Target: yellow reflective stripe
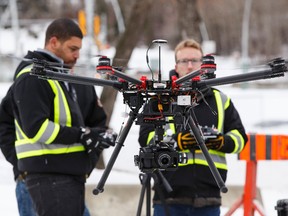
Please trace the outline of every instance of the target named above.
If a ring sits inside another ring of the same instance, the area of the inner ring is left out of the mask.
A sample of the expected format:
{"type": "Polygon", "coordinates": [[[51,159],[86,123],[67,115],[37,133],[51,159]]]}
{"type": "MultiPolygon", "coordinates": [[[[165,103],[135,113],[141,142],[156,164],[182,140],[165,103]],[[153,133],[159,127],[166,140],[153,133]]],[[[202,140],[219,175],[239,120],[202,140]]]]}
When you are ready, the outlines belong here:
{"type": "MultiPolygon", "coordinates": [[[[70,127],[72,126],[72,119],[70,110],[68,102],[64,92],[59,82],[51,80],[47,80],[54,94],[54,123],[47,118],[43,123],[35,136],[31,139],[27,137],[16,120],[15,119],[16,131],[16,135],[17,139],[15,143],[18,158],[30,157],[48,154],[62,154],[74,152],[80,152],[85,151],[84,146],[80,144],[65,145],[61,144],[52,144],[58,134],[60,130],[60,124],[70,127]]],[[[27,68],[19,73],[17,77],[26,72],[30,72],[31,68],[27,68]]]]}
{"type": "Polygon", "coordinates": [[[227,98],[227,100],[224,105],[224,110],[225,110],[229,107],[230,103],[230,98],[227,98]]]}
{"type": "Polygon", "coordinates": [[[69,106],[65,95],[62,88],[61,87],[58,81],[55,81],[58,88],[60,92],[62,98],[61,98],[63,103],[66,116],[66,123],[65,125],[69,127],[73,126],[72,125],[72,120],[69,106]]]}
{"type": "MultiPolygon", "coordinates": [[[[195,164],[209,166],[206,160],[198,159],[188,159],[188,162],[185,164],[180,164],[179,162],[178,166],[183,166],[195,164]]],[[[221,169],[228,170],[227,165],[222,163],[214,162],[214,163],[216,167],[216,168],[221,169]]]]}
{"type": "Polygon", "coordinates": [[[236,130],[233,130],[226,134],[227,135],[229,135],[231,137],[235,144],[235,147],[232,153],[239,153],[243,150],[244,146],[244,139],[243,137],[238,130],[234,129],[236,130]]]}
{"type": "Polygon", "coordinates": [[[222,132],[223,130],[223,125],[224,113],[222,99],[220,94],[219,91],[213,90],[215,96],[217,109],[218,113],[217,115],[218,117],[218,123],[217,127],[218,131],[222,132]]]}
{"type": "Polygon", "coordinates": [[[19,134],[18,131],[15,131],[16,136],[16,140],[17,140],[21,139],[19,138],[19,134]]]}
{"type": "Polygon", "coordinates": [[[209,153],[212,154],[220,156],[224,158],[225,158],[226,154],[222,152],[215,150],[209,149],[209,153]]]}
{"type": "MultiPolygon", "coordinates": [[[[170,129],[171,129],[173,134],[177,133],[176,132],[174,123],[168,123],[170,124],[165,124],[165,128],[163,129],[165,129],[164,136],[168,135],[167,134],[167,130],[170,129]]],[[[155,131],[153,131],[148,134],[146,145],[151,144],[151,142],[152,142],[155,135],[155,131]]],[[[171,116],[167,117],[166,118],[167,121],[172,120],[173,120],[173,117],[171,116]]]]}
{"type": "MultiPolygon", "coordinates": [[[[169,123],[169,127],[172,131],[174,135],[176,132],[175,126],[174,123],[169,123]]],[[[168,120],[171,121],[169,120],[174,120],[172,116],[168,116],[168,120]]]]}
{"type": "Polygon", "coordinates": [[[60,129],[60,126],[57,124],[50,122],[49,119],[46,119],[43,123],[38,131],[38,132],[34,137],[29,139],[31,143],[35,143],[39,141],[44,143],[49,144],[54,141],[60,129]],[[53,127],[53,131],[51,130],[53,127]],[[48,137],[45,137],[46,136],[48,137]]]}
{"type": "Polygon", "coordinates": [[[21,140],[16,140],[15,142],[15,146],[19,146],[24,144],[31,143],[30,140],[31,139],[23,139],[21,140]]]}
{"type": "MultiPolygon", "coordinates": [[[[217,155],[221,157],[225,158],[226,154],[222,152],[215,150],[210,149],[208,150],[211,156],[212,155],[217,155]]],[[[196,155],[197,154],[199,154],[203,155],[202,152],[202,150],[195,150],[196,155]]]]}
{"type": "Polygon", "coordinates": [[[24,134],[24,133],[21,129],[17,121],[15,119],[14,123],[15,122],[16,135],[17,139],[16,138],[15,145],[17,151],[17,147],[25,144],[33,142],[24,134]]]}
{"type": "Polygon", "coordinates": [[[60,101],[58,92],[57,87],[55,83],[55,81],[51,80],[47,80],[50,85],[55,96],[54,97],[54,122],[60,123],[59,122],[60,116],[60,112],[59,105],[60,101]]]}
{"type": "Polygon", "coordinates": [[[30,72],[32,68],[32,66],[30,65],[26,67],[19,72],[16,77],[17,78],[23,74],[24,73],[30,72]]]}
{"type": "MultiPolygon", "coordinates": [[[[190,165],[194,164],[201,165],[209,166],[206,160],[198,159],[188,159],[188,162],[185,164],[180,164],[179,162],[178,166],[183,166],[190,165]]],[[[228,170],[228,169],[227,165],[222,163],[214,162],[216,168],[221,169],[228,170]]]]}
{"type": "Polygon", "coordinates": [[[60,125],[59,124],[55,124],[55,126],[51,136],[50,137],[45,143],[50,144],[54,141],[60,130],[60,125]]]}
{"type": "Polygon", "coordinates": [[[47,118],[43,123],[38,131],[38,132],[34,137],[29,140],[33,141],[31,142],[34,143],[41,139],[41,138],[46,130],[49,123],[49,121],[47,118]]]}
{"type": "MultiPolygon", "coordinates": [[[[20,153],[17,154],[17,158],[20,159],[34,156],[38,156],[48,154],[62,154],[67,153],[80,152],[85,151],[85,149],[83,145],[81,146],[77,146],[65,148],[53,149],[43,149],[39,150],[31,151],[20,153]]],[[[30,144],[33,145],[35,144],[30,144]]]]}
{"type": "MultiPolygon", "coordinates": [[[[179,163],[178,165],[181,166],[189,165],[193,164],[197,164],[209,166],[201,150],[195,150],[195,154],[192,153],[188,150],[184,151],[180,151],[182,152],[185,152],[187,157],[188,157],[188,160],[186,164],[179,163]]],[[[226,156],[226,154],[225,153],[210,149],[209,151],[211,158],[213,161],[216,167],[220,169],[227,169],[226,156]]]]}
{"type": "Polygon", "coordinates": [[[69,105],[66,98],[62,88],[61,87],[58,81],[48,80],[49,83],[55,95],[54,102],[54,122],[56,123],[60,123],[64,124],[69,127],[73,126],[72,125],[72,121],[71,114],[70,110],[69,105]]]}
{"type": "Polygon", "coordinates": [[[20,126],[19,125],[18,121],[15,119],[14,121],[15,125],[16,133],[18,139],[23,140],[28,140],[29,139],[22,130],[20,126]]]}
{"type": "Polygon", "coordinates": [[[146,142],[147,145],[151,143],[149,142],[151,142],[155,135],[155,131],[153,131],[148,134],[147,143],[146,142]]]}

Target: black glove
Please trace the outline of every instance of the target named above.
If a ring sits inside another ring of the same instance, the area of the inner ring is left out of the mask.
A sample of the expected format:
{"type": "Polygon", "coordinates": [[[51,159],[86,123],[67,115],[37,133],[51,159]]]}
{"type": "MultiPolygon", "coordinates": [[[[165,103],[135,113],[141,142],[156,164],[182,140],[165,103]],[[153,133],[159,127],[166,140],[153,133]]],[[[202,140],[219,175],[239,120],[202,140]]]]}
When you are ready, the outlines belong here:
{"type": "Polygon", "coordinates": [[[223,146],[224,142],[224,136],[222,135],[218,135],[212,138],[207,138],[205,139],[205,143],[208,149],[218,150],[223,146]]]}
{"type": "Polygon", "coordinates": [[[115,143],[118,135],[116,135],[118,134],[112,131],[114,130],[109,129],[104,132],[99,134],[98,141],[99,142],[98,147],[103,150],[105,148],[107,148],[111,146],[115,146],[115,143]]]}
{"type": "MultiPolygon", "coordinates": [[[[182,132],[178,133],[176,138],[177,144],[177,150],[197,149],[199,149],[200,148],[194,136],[191,135],[190,132],[184,131],[186,132],[182,132]]],[[[223,146],[224,142],[224,136],[219,134],[220,135],[216,135],[209,137],[208,135],[206,138],[204,134],[204,136],[205,144],[208,149],[218,150],[223,146]]]]}
{"type": "Polygon", "coordinates": [[[115,144],[115,143],[117,135],[113,132],[110,131],[112,130],[107,130],[104,128],[81,128],[81,130],[79,142],[83,144],[85,148],[88,153],[95,152],[99,153],[100,152],[105,148],[116,145],[115,144]]]}
{"type": "Polygon", "coordinates": [[[175,138],[177,142],[177,146],[178,146],[177,150],[183,150],[199,148],[196,140],[195,137],[191,135],[189,131],[185,131],[183,132],[177,133],[175,138]]]}

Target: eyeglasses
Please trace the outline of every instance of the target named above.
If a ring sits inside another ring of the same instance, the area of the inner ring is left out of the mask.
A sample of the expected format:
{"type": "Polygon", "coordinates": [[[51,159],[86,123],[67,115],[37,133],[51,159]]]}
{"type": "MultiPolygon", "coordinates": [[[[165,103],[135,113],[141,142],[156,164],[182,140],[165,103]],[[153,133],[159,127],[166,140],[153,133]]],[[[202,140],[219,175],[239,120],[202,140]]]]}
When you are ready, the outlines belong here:
{"type": "Polygon", "coordinates": [[[192,66],[194,64],[198,64],[202,62],[202,59],[179,59],[181,60],[177,60],[176,63],[181,65],[188,66],[189,62],[191,62],[192,66]]]}

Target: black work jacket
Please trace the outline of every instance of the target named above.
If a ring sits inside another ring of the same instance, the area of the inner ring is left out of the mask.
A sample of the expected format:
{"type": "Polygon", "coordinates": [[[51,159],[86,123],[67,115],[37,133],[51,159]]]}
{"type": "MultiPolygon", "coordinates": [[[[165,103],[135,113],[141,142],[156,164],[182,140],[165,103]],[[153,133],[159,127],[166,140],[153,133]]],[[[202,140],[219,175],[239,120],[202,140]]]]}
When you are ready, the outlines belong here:
{"type": "MultiPolygon", "coordinates": [[[[210,170],[209,166],[200,164],[196,162],[193,164],[189,164],[178,167],[176,171],[162,171],[163,174],[168,181],[173,190],[172,192],[168,193],[163,186],[164,185],[155,184],[155,186],[160,188],[164,195],[164,198],[178,198],[185,199],[187,198],[192,200],[199,197],[208,198],[206,197],[221,198],[220,190],[210,170]]],[[[229,106],[225,108],[223,128],[224,140],[224,145],[220,150],[225,158],[225,153],[232,153],[236,147],[233,139],[225,134],[236,129],[237,129],[244,140],[244,145],[246,144],[247,138],[244,127],[242,123],[239,115],[231,100],[230,101],[229,106]]],[[[214,92],[220,92],[216,89],[209,89],[205,94],[205,100],[201,99],[198,104],[193,108],[197,121],[200,126],[206,126],[210,127],[218,125],[218,116],[212,113],[212,110],[217,111],[217,106],[214,92]]],[[[147,139],[150,132],[154,130],[153,125],[141,125],[140,128],[139,142],[141,146],[147,145],[147,139]]],[[[226,181],[227,173],[227,169],[221,169],[217,168],[223,180],[226,181]]],[[[183,125],[179,124],[175,124],[176,133],[183,131],[183,125]]],[[[155,192],[154,200],[159,202],[159,194],[157,190],[155,192]]],[[[176,112],[178,110],[181,114],[181,110],[176,108],[172,110],[176,112]]],[[[191,149],[191,153],[193,156],[193,152],[191,149]]]]}
{"type": "MultiPolygon", "coordinates": [[[[16,179],[20,172],[62,172],[66,169],[67,174],[89,174],[95,166],[96,157],[89,157],[85,152],[63,156],[69,159],[64,159],[65,163],[61,162],[61,158],[57,159],[51,155],[45,156],[45,160],[43,158],[39,157],[25,159],[19,162],[17,160],[14,144],[15,142],[15,130],[14,117],[17,116],[17,107],[14,100],[13,103],[13,90],[15,83],[19,82],[22,76],[27,80],[33,79],[38,84],[37,82],[47,82],[44,80],[35,80],[39,78],[27,75],[21,75],[10,88],[6,95],[1,102],[0,111],[0,147],[6,159],[13,165],[14,176],[16,179]],[[55,164],[59,160],[59,165],[50,166],[44,165],[41,161],[49,161],[49,157],[55,164]],[[14,107],[15,114],[13,112],[14,107]],[[79,166],[81,163],[83,166],[79,166]]],[[[74,143],[78,141],[79,137],[79,126],[98,127],[105,127],[106,119],[106,115],[103,109],[99,104],[97,95],[93,86],[89,86],[77,84],[73,84],[77,98],[77,103],[73,102],[72,98],[66,91],[69,104],[74,104],[70,107],[73,119],[72,120],[73,124],[71,128],[63,127],[54,141],[58,143],[74,143]]],[[[29,52],[24,58],[30,59],[34,58],[43,59],[53,62],[57,62],[49,55],[40,51],[29,52]]],[[[30,109],[23,112],[28,114],[30,119],[33,123],[33,116],[31,112],[36,115],[36,113],[41,111],[34,110],[33,104],[43,102],[42,98],[34,98],[34,103],[24,105],[22,109],[30,109]]],[[[17,75],[22,69],[30,64],[28,61],[22,61],[16,70],[14,78],[15,79],[17,75]]],[[[38,91],[35,85],[29,85],[32,91],[38,91]]],[[[28,135],[36,132],[32,128],[27,130],[28,135]]],[[[47,88],[47,97],[52,96],[49,92],[50,88],[47,88]]],[[[37,109],[41,109],[41,106],[36,105],[37,109]]],[[[61,82],[64,90],[65,91],[64,83],[61,82]]],[[[17,118],[21,121],[19,117],[17,118]]]]}

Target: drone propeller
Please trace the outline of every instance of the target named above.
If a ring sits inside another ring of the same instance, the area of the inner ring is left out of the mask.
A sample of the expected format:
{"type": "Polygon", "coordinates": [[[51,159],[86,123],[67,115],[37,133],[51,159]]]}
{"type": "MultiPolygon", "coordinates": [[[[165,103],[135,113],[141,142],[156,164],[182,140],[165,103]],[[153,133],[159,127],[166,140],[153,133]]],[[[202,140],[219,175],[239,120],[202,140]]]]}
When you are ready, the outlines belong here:
{"type": "Polygon", "coordinates": [[[25,61],[31,63],[33,63],[33,60],[31,59],[19,57],[11,54],[0,54],[0,57],[4,58],[8,58],[15,59],[19,61],[25,61]]]}
{"type": "MultiPolygon", "coordinates": [[[[78,64],[74,65],[66,64],[58,62],[52,62],[45,60],[43,60],[43,62],[45,61],[46,68],[47,67],[48,67],[52,69],[68,71],[70,71],[72,67],[74,68],[76,67],[83,68],[86,66],[83,64],[78,64]]],[[[0,54],[0,57],[7,58],[15,59],[19,61],[20,62],[22,61],[30,63],[35,63],[35,59],[26,58],[20,57],[10,54],[0,54]]]]}
{"type": "MultiPolygon", "coordinates": [[[[129,59],[117,58],[109,58],[111,62],[119,64],[122,62],[128,62],[129,59]]],[[[95,55],[91,55],[91,58],[98,58],[98,60],[99,62],[99,59],[104,58],[108,58],[108,57],[107,55],[97,54],[95,55]]]]}
{"type": "MultiPolygon", "coordinates": [[[[250,63],[248,64],[241,63],[241,59],[239,59],[239,62],[232,66],[231,67],[226,65],[221,62],[219,65],[219,60],[221,60],[221,56],[215,53],[211,53],[204,55],[203,59],[206,56],[213,56],[217,58],[217,71],[236,71],[241,70],[241,71],[245,70],[246,71],[250,71],[254,70],[263,69],[267,68],[271,66],[269,63],[274,61],[274,60],[278,58],[272,59],[264,59],[260,61],[257,61],[257,63],[251,64],[250,63]]],[[[288,60],[285,60],[286,65],[288,62],[288,60]]]]}

